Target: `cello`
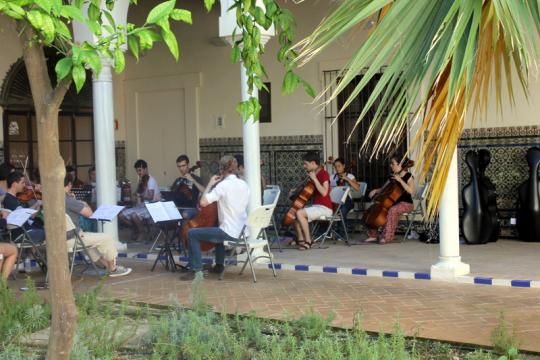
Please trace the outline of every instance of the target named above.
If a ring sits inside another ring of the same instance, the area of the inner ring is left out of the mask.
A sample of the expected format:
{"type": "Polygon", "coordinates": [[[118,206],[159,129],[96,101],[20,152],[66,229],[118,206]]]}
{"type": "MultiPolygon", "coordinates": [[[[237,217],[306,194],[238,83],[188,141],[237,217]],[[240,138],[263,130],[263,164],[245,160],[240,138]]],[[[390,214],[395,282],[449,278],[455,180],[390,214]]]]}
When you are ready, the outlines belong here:
{"type": "Polygon", "coordinates": [[[376,229],[386,224],[389,209],[399,200],[404,191],[398,182],[391,178],[373,198],[373,203],[366,212],[363,219],[367,226],[373,229],[376,229]]]}
{"type": "Polygon", "coordinates": [[[521,184],[519,188],[518,199],[517,227],[521,240],[531,242],[540,242],[540,221],[537,220],[540,218],[540,178],[538,174],[540,167],[540,147],[533,147],[527,150],[526,158],[529,168],[529,176],[527,180],[521,184]]]}
{"type": "Polygon", "coordinates": [[[311,198],[315,191],[315,184],[310,180],[308,180],[303,187],[303,188],[296,197],[287,213],[285,215],[283,219],[282,224],[286,226],[293,224],[296,218],[296,212],[304,207],[307,201],[311,198]]]}

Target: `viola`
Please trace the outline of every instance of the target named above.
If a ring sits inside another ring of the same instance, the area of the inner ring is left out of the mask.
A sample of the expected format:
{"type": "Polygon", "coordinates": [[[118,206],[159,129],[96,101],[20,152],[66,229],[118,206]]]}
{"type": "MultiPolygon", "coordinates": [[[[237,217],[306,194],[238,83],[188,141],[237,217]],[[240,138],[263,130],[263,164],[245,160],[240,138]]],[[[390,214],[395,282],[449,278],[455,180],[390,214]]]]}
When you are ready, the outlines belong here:
{"type": "Polygon", "coordinates": [[[292,203],[291,207],[286,214],[283,219],[282,224],[286,226],[291,225],[295,221],[296,217],[296,212],[304,207],[307,202],[313,195],[316,189],[315,184],[310,180],[308,180],[303,187],[303,188],[292,203]]]}
{"type": "Polygon", "coordinates": [[[366,212],[363,219],[367,226],[373,229],[376,229],[386,224],[389,209],[396,203],[403,193],[404,190],[396,180],[390,179],[373,198],[373,203],[366,212]]]}

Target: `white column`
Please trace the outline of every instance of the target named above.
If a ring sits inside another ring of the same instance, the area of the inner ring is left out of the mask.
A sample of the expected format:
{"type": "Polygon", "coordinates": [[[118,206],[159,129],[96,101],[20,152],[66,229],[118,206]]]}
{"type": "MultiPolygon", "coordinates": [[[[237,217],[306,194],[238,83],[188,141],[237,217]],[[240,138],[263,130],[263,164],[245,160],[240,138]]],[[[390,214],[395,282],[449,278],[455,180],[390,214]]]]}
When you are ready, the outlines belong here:
{"type": "MultiPolygon", "coordinates": [[[[99,75],[93,74],[93,100],[94,122],[95,155],[96,171],[96,183],[97,205],[108,204],[116,204],[116,171],[115,154],[114,121],[113,86],[112,81],[112,62],[110,59],[102,58],[102,69],[99,75]]],[[[118,228],[117,219],[111,222],[104,224],[102,231],[113,236],[117,250],[126,250],[126,244],[120,243],[118,239],[118,228]]]]}
{"type": "Polygon", "coordinates": [[[457,155],[457,148],[455,148],[453,156],[440,206],[439,215],[440,241],[440,252],[438,262],[431,267],[431,277],[446,280],[452,280],[459,276],[465,275],[470,272],[470,268],[469,264],[463,263],[461,260],[459,248],[459,217],[457,155]]]}

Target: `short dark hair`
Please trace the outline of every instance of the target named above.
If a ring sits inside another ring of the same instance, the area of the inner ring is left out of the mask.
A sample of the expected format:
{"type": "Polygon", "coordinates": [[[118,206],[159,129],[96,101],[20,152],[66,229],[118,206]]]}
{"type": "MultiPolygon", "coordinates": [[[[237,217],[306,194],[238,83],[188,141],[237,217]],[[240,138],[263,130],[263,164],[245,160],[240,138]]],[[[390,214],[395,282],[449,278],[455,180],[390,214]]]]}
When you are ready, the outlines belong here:
{"type": "Polygon", "coordinates": [[[142,159],[138,159],[135,163],[134,166],[135,169],[140,168],[147,169],[148,167],[148,165],[146,161],[142,159]]]}
{"type": "Polygon", "coordinates": [[[73,181],[73,176],[71,174],[67,173],[64,179],[64,186],[68,186],[71,182],[72,185],[73,181]]]}
{"type": "Polygon", "coordinates": [[[21,172],[17,171],[16,171],[9,173],[7,177],[7,187],[10,188],[13,184],[13,183],[21,181],[24,177],[24,176],[21,172]]]}
{"type": "Polygon", "coordinates": [[[303,161],[311,162],[315,162],[318,165],[320,165],[320,158],[318,153],[314,152],[307,152],[302,158],[303,161]]]}
{"type": "Polygon", "coordinates": [[[344,159],[340,157],[339,157],[335,159],[334,162],[334,163],[338,162],[344,165],[345,163],[344,159]]]}
{"type": "Polygon", "coordinates": [[[72,172],[76,170],[75,167],[74,167],[70,165],[66,166],[66,172],[72,172]]]}
{"type": "Polygon", "coordinates": [[[234,156],[235,160],[236,159],[238,167],[239,166],[245,167],[244,164],[244,158],[242,154],[237,154],[235,155],[234,156]]]}
{"type": "Polygon", "coordinates": [[[5,162],[0,165],[0,180],[6,180],[8,175],[13,171],[14,167],[9,162],[5,162]]]}
{"type": "Polygon", "coordinates": [[[191,162],[190,161],[188,156],[184,154],[183,154],[179,156],[178,156],[176,160],[176,164],[177,163],[184,161],[187,163],[191,162]]]}

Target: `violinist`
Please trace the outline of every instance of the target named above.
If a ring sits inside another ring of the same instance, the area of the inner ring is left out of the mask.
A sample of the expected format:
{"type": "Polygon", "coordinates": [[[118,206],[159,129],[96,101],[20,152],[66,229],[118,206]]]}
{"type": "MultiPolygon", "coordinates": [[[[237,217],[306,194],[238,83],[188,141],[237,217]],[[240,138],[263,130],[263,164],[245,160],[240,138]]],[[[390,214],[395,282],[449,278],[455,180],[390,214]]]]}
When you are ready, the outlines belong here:
{"type": "MultiPolygon", "coordinates": [[[[26,180],[23,174],[17,171],[16,171],[9,174],[7,178],[7,183],[8,189],[3,201],[2,202],[2,206],[6,209],[13,211],[23,206],[18,199],[16,195],[24,190],[26,180]]],[[[38,213],[36,211],[24,226],[31,240],[36,244],[44,241],[45,237],[45,232],[38,222],[34,220],[38,213]]],[[[23,229],[15,229],[12,233],[12,238],[15,239],[23,233],[23,229]]],[[[32,209],[39,210],[41,209],[41,200],[37,200],[31,207],[32,209]]]]}
{"type": "Polygon", "coordinates": [[[7,177],[10,173],[14,171],[14,168],[10,163],[6,162],[0,165],[0,202],[2,201],[5,195],[7,188],[7,177]]]}
{"type": "Polygon", "coordinates": [[[180,280],[187,281],[203,277],[203,268],[201,252],[201,241],[215,243],[215,252],[216,264],[211,271],[218,274],[223,273],[224,269],[225,252],[224,241],[236,241],[240,235],[247,219],[247,210],[249,195],[249,188],[246,182],[237,177],[237,161],[233,156],[225,155],[220,160],[220,175],[213,176],[210,180],[200,199],[199,205],[203,208],[217,202],[219,218],[219,227],[200,227],[190,229],[188,233],[189,262],[190,272],[181,276],[180,280]]]}
{"type": "MultiPolygon", "coordinates": [[[[360,185],[353,174],[347,172],[346,169],[344,160],[341,158],[336,158],[333,163],[335,171],[334,175],[332,176],[330,184],[331,188],[338,186],[346,186],[350,187],[353,191],[359,191],[360,185]]],[[[347,225],[347,215],[350,210],[354,207],[354,203],[350,192],[349,195],[345,203],[341,207],[341,211],[346,227],[347,225]]],[[[342,231],[340,226],[338,231],[342,231]]]]}
{"type": "Polygon", "coordinates": [[[308,152],[303,157],[303,167],[307,172],[310,179],[315,184],[315,191],[313,198],[312,206],[301,209],[296,212],[295,226],[297,237],[298,250],[309,250],[312,245],[312,240],[309,228],[309,222],[316,220],[323,216],[332,216],[332,203],[330,197],[330,177],[327,171],[321,165],[320,159],[318,154],[313,152],[308,152]]]}
{"type": "Polygon", "coordinates": [[[176,160],[176,164],[179,171],[180,175],[174,182],[171,187],[171,191],[173,195],[173,199],[177,207],[181,208],[181,212],[182,218],[188,220],[193,218],[198,213],[197,208],[200,194],[206,189],[202,184],[201,178],[191,173],[190,162],[187,155],[180,155],[176,160]]]}
{"type": "MultiPolygon", "coordinates": [[[[390,181],[396,181],[403,191],[402,195],[398,199],[388,212],[387,219],[381,238],[379,240],[377,229],[368,229],[368,238],[363,242],[373,243],[386,244],[394,241],[395,233],[401,214],[414,210],[412,195],[415,187],[414,179],[409,170],[414,164],[414,161],[409,160],[406,156],[400,164],[402,157],[394,155],[390,159],[390,166],[392,173],[389,180],[385,184],[385,185],[390,181]]],[[[368,194],[371,199],[378,194],[382,188],[374,189],[368,194]]]]}
{"type": "Polygon", "coordinates": [[[140,159],[135,162],[134,167],[139,178],[136,194],[137,202],[133,207],[123,210],[119,215],[120,221],[129,226],[134,226],[131,238],[134,240],[142,240],[144,229],[143,221],[151,219],[150,214],[145,206],[145,202],[154,202],[160,200],[160,194],[157,182],[154,177],[149,174],[147,161],[140,159]]]}
{"type": "Polygon", "coordinates": [[[76,168],[70,165],[66,166],[66,174],[70,175],[74,180],[73,181],[73,188],[81,188],[84,186],[84,182],[77,177],[77,173],[76,168]]]}

